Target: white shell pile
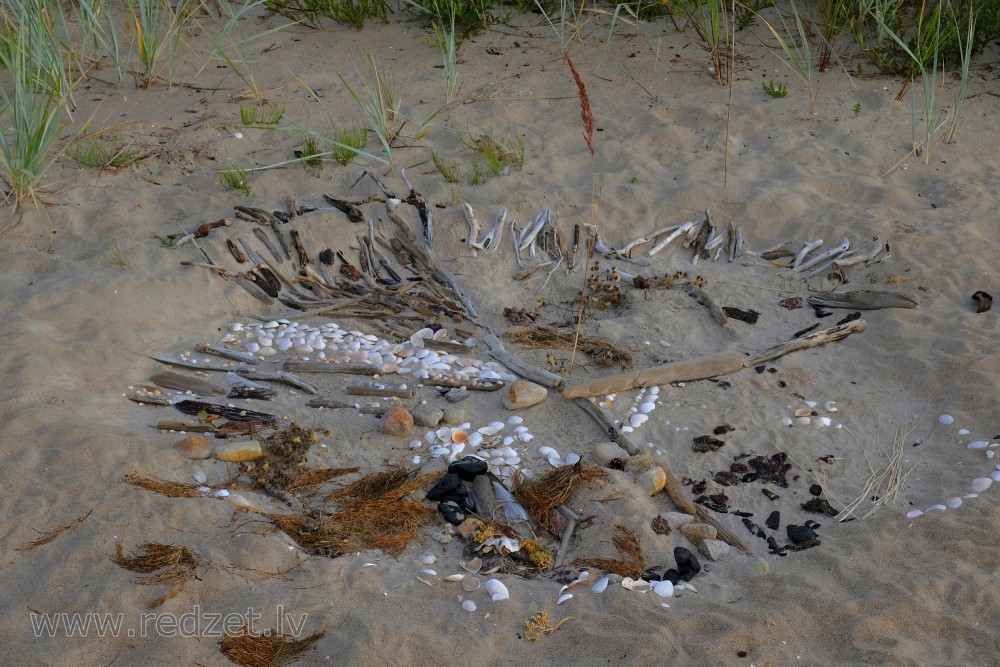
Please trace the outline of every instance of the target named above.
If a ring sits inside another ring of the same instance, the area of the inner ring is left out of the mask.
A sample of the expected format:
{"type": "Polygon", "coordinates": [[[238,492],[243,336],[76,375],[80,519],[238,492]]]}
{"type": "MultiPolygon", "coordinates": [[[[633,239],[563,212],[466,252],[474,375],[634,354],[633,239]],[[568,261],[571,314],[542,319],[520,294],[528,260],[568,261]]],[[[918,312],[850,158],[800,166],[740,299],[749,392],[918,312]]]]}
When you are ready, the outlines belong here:
{"type": "MultiPolygon", "coordinates": [[[[426,340],[443,341],[448,340],[448,330],[442,329],[435,332],[428,328],[417,331],[405,343],[392,343],[374,335],[355,330],[347,331],[334,322],[313,326],[285,319],[260,323],[234,323],[229,325],[229,332],[221,341],[229,345],[242,345],[246,350],[262,359],[282,354],[297,357],[304,361],[323,360],[333,363],[367,363],[376,367],[381,373],[407,375],[419,380],[430,378],[451,378],[458,382],[481,383],[488,384],[496,380],[511,381],[517,379],[498,363],[437,351],[424,346],[426,340]]],[[[475,339],[463,342],[468,347],[475,346],[475,339]]]]}
{"type": "MultiPolygon", "coordinates": [[[[965,501],[973,499],[990,488],[994,481],[1000,481],[1000,465],[996,465],[988,476],[977,477],[971,480],[970,485],[971,491],[959,496],[948,497],[943,503],[934,503],[923,510],[917,509],[911,510],[905,515],[909,519],[913,519],[933,511],[943,511],[947,509],[956,509],[962,506],[965,501]]],[[[991,460],[994,456],[994,448],[1000,447],[1000,442],[991,442],[987,440],[974,440],[965,444],[967,448],[974,451],[984,451],[987,460],[991,460]]],[[[938,419],[939,423],[946,426],[954,424],[954,418],[948,414],[943,414],[938,419]]],[[[961,436],[971,434],[968,429],[960,428],[957,433],[961,436]]]]}
{"type": "MultiPolygon", "coordinates": [[[[622,588],[633,592],[642,593],[654,592],[657,598],[666,598],[681,595],[685,589],[697,592],[693,585],[680,581],[676,586],[668,580],[653,582],[625,577],[620,580],[622,588]]],[[[558,594],[556,604],[561,605],[574,597],[569,591],[573,589],[580,589],[589,585],[590,592],[598,594],[603,593],[608,587],[611,577],[607,575],[599,578],[585,570],[578,575],[577,579],[568,584],[561,587],[558,594]]],[[[664,601],[660,606],[669,607],[664,601]]]]}
{"type": "MultiPolygon", "coordinates": [[[[799,407],[790,415],[782,416],[782,423],[787,427],[802,426],[812,426],[819,428],[832,426],[839,429],[844,427],[840,422],[834,422],[829,415],[838,411],[836,401],[826,401],[822,408],[818,408],[819,402],[812,400],[804,400],[805,407],[799,407]]],[[[789,411],[793,409],[789,406],[789,411]]]]}

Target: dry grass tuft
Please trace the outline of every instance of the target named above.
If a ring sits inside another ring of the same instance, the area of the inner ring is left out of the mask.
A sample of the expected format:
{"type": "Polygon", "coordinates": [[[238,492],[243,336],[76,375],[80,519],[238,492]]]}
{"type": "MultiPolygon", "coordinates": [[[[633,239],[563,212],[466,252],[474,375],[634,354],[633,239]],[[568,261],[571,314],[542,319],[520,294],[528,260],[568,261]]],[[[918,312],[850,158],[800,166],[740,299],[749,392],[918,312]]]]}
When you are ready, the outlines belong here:
{"type": "Polygon", "coordinates": [[[204,497],[204,493],[198,490],[199,485],[173,482],[161,480],[136,473],[130,473],[123,478],[123,481],[161,494],[170,497],[179,498],[187,498],[204,497]]]}
{"type": "MultiPolygon", "coordinates": [[[[565,332],[557,328],[543,325],[533,325],[509,331],[503,335],[509,341],[527,349],[547,348],[569,350],[573,349],[575,336],[571,333],[565,332]]],[[[592,357],[599,366],[606,367],[618,362],[623,368],[630,368],[633,364],[633,355],[628,351],[602,338],[585,336],[581,334],[577,343],[577,348],[592,357]]]]}
{"type": "Polygon", "coordinates": [[[586,481],[605,478],[608,474],[604,469],[580,461],[575,464],[561,466],[552,470],[536,480],[527,480],[516,471],[513,478],[513,495],[540,525],[550,531],[555,532],[551,520],[551,513],[560,505],[568,501],[579,484],[586,481]]]}
{"type": "Polygon", "coordinates": [[[646,569],[645,557],[643,553],[638,535],[631,529],[621,524],[615,524],[616,534],[612,541],[621,558],[615,559],[606,558],[586,559],[578,559],[574,564],[584,567],[594,567],[626,577],[639,578],[646,569]]]}
{"type": "Polygon", "coordinates": [[[896,502],[909,476],[916,468],[916,464],[904,471],[902,467],[902,459],[906,446],[906,441],[915,428],[904,430],[902,426],[897,426],[894,431],[893,447],[887,451],[880,449],[879,454],[886,461],[876,468],[869,458],[868,463],[871,473],[865,485],[853,501],[846,505],[842,511],[835,517],[835,521],[842,521],[852,515],[863,521],[871,517],[880,510],[896,502]],[[869,500],[872,505],[862,514],[861,509],[869,500]]]}
{"type": "Polygon", "coordinates": [[[141,554],[129,557],[124,555],[121,541],[116,543],[116,553],[112,560],[121,567],[131,571],[149,575],[138,579],[139,584],[168,584],[172,589],[169,593],[150,602],[147,607],[155,608],[179,595],[189,580],[194,577],[198,562],[196,557],[187,547],[154,543],[146,543],[140,546],[141,554]]]}
{"type": "Polygon", "coordinates": [[[52,542],[65,532],[75,528],[84,522],[94,512],[93,508],[85,514],[79,517],[72,523],[52,531],[29,543],[27,546],[15,549],[18,551],[28,551],[52,542]]]}
{"type": "Polygon", "coordinates": [[[333,491],[324,497],[324,501],[336,501],[350,504],[373,498],[397,488],[407,480],[409,474],[403,466],[396,465],[391,467],[387,471],[370,474],[345,487],[333,491]]]}
{"type": "Polygon", "coordinates": [[[244,667],[278,667],[289,663],[301,654],[307,651],[326,634],[323,630],[300,640],[283,634],[271,632],[260,634],[251,634],[248,628],[244,626],[242,635],[229,635],[220,640],[220,652],[233,662],[244,667]]]}

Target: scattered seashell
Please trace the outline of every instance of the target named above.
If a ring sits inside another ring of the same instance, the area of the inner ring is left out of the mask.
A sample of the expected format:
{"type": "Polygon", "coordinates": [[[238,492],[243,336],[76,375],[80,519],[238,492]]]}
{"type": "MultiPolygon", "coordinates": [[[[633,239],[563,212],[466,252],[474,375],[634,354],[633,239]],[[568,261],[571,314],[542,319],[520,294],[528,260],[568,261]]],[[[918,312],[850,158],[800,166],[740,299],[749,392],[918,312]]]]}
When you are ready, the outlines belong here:
{"type": "Polygon", "coordinates": [[[811,408],[815,408],[818,404],[816,401],[810,400],[804,400],[803,403],[811,408]]]}
{"type": "Polygon", "coordinates": [[[629,420],[629,424],[633,429],[641,427],[649,418],[647,414],[638,413],[632,415],[629,420]]]}
{"type": "Polygon", "coordinates": [[[207,476],[205,472],[200,470],[192,473],[192,478],[199,484],[203,485],[207,483],[207,476]]]}
{"type": "Polygon", "coordinates": [[[975,441],[968,443],[967,447],[972,450],[985,448],[989,446],[989,441],[979,440],[980,441],[975,441]]]}
{"type": "Polygon", "coordinates": [[[959,435],[966,435],[970,433],[970,431],[968,429],[962,428],[958,430],[959,435]]]}
{"type": "Polygon", "coordinates": [[[556,604],[559,605],[574,597],[574,595],[570,593],[566,593],[566,594],[561,595],[558,599],[556,604]]]}
{"type": "Polygon", "coordinates": [[[225,498],[231,495],[229,491],[225,489],[217,489],[212,492],[212,496],[216,498],[225,498]]]}
{"type": "Polygon", "coordinates": [[[828,412],[836,412],[838,409],[835,401],[827,401],[824,405],[824,410],[828,412]]]}
{"type": "Polygon", "coordinates": [[[795,417],[795,423],[799,425],[806,426],[811,423],[811,418],[806,416],[795,417]]]}
{"type": "Polygon", "coordinates": [[[607,588],[609,581],[609,577],[605,576],[597,581],[592,585],[591,590],[596,593],[602,593],[607,588]]]}
{"type": "Polygon", "coordinates": [[[932,505],[927,508],[927,512],[934,511],[942,511],[947,509],[945,505],[939,504],[935,504],[933,505],[932,505]]]}
{"type": "Polygon", "coordinates": [[[951,415],[947,414],[942,414],[939,418],[939,422],[945,425],[949,425],[953,423],[955,419],[951,415]]]}
{"type": "Polygon", "coordinates": [[[656,407],[656,403],[652,401],[648,401],[641,404],[639,408],[640,412],[647,414],[652,412],[656,407]]]}
{"type": "Polygon", "coordinates": [[[558,451],[553,448],[549,446],[543,446],[538,449],[539,454],[545,457],[559,456],[558,451]]]}
{"type": "Polygon", "coordinates": [[[482,561],[480,558],[476,557],[464,563],[460,562],[460,566],[467,571],[474,574],[480,572],[482,565],[482,561]]]}
{"type": "Polygon", "coordinates": [[[830,418],[825,416],[821,416],[816,419],[815,424],[816,427],[826,426],[830,426],[832,422],[830,418]]]}
{"type": "Polygon", "coordinates": [[[476,605],[474,601],[470,599],[466,599],[462,602],[461,606],[463,610],[468,612],[472,612],[476,611],[476,605]]]}
{"type": "Polygon", "coordinates": [[[469,434],[465,431],[457,428],[451,430],[451,441],[455,443],[460,443],[464,444],[469,438],[469,434]]]}
{"type": "Polygon", "coordinates": [[[812,408],[799,408],[795,410],[794,415],[796,417],[808,417],[812,416],[813,412],[812,408]]]}
{"type": "Polygon", "coordinates": [[[580,455],[574,452],[570,452],[566,457],[564,462],[568,465],[573,465],[580,461],[581,458],[580,455]]]}
{"type": "Polygon", "coordinates": [[[794,424],[794,420],[791,417],[785,416],[783,417],[782,418],[782,423],[786,426],[791,426],[794,424]]]}
{"type": "Polygon", "coordinates": [[[436,557],[433,553],[429,552],[425,552],[419,556],[418,560],[420,564],[425,565],[431,565],[436,562],[436,557]]]}
{"type": "Polygon", "coordinates": [[[1000,481],[1000,471],[995,471],[991,473],[991,479],[994,481],[1000,481]]]}
{"type": "Polygon", "coordinates": [[[981,477],[972,480],[971,485],[972,489],[976,492],[983,492],[987,490],[993,482],[992,478],[985,477],[981,477]]]}
{"type": "Polygon", "coordinates": [[[462,588],[466,592],[472,592],[480,588],[481,584],[480,580],[476,577],[468,576],[463,579],[461,583],[462,588]]]}
{"type": "Polygon", "coordinates": [[[446,581],[453,582],[462,581],[466,575],[459,573],[457,574],[449,575],[443,578],[446,581]]]}
{"type": "Polygon", "coordinates": [[[511,425],[519,425],[523,423],[523,418],[519,415],[512,415],[507,418],[507,423],[511,425]]]}
{"type": "Polygon", "coordinates": [[[653,584],[653,591],[661,597],[671,597],[674,593],[674,584],[668,579],[653,584]]]}
{"type": "Polygon", "coordinates": [[[491,579],[486,582],[486,591],[490,594],[493,601],[496,602],[509,599],[509,592],[506,586],[500,581],[496,579],[491,579]]]}
{"type": "Polygon", "coordinates": [[[482,434],[479,431],[469,434],[466,442],[469,446],[474,448],[478,447],[483,443],[484,439],[482,434]]]}
{"type": "Polygon", "coordinates": [[[968,493],[964,495],[961,497],[965,500],[973,499],[978,497],[978,493],[968,493]]]}
{"type": "Polygon", "coordinates": [[[906,514],[907,518],[912,519],[921,516],[924,512],[920,510],[916,509],[910,511],[906,514]]]}
{"type": "Polygon", "coordinates": [[[626,589],[642,593],[652,590],[652,586],[650,582],[641,579],[637,580],[633,579],[630,577],[625,577],[620,584],[626,589]]]}
{"type": "Polygon", "coordinates": [[[478,432],[484,436],[490,437],[500,432],[504,427],[504,422],[492,422],[486,426],[479,428],[478,432]]]}
{"type": "Polygon", "coordinates": [[[952,509],[956,509],[960,507],[963,503],[962,499],[958,497],[951,497],[945,503],[948,507],[952,509]]]}
{"type": "Polygon", "coordinates": [[[416,579],[430,586],[434,585],[437,580],[436,575],[436,571],[432,569],[426,569],[419,572],[414,575],[416,579]]]}

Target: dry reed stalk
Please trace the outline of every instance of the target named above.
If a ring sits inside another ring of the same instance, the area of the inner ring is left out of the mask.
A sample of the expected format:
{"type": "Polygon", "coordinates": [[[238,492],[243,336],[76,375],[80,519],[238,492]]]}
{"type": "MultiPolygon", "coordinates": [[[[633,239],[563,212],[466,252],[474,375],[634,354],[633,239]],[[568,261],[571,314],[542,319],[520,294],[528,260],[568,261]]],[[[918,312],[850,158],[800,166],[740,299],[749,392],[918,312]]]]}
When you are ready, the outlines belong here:
{"type": "Polygon", "coordinates": [[[603,469],[580,461],[575,464],[557,467],[536,480],[527,480],[515,470],[513,478],[513,494],[517,501],[525,507],[538,524],[552,532],[556,532],[551,522],[551,512],[567,501],[581,482],[605,478],[608,472],[603,469]]]}
{"type": "Polygon", "coordinates": [[[116,553],[112,560],[121,567],[128,570],[149,575],[138,579],[139,583],[144,585],[157,584],[169,584],[173,590],[167,594],[150,602],[147,607],[155,608],[179,595],[188,581],[194,577],[198,562],[194,554],[187,547],[154,543],[146,543],[140,546],[142,554],[129,557],[124,556],[122,545],[120,541],[116,543],[116,553]],[[157,570],[163,570],[159,574],[153,575],[157,570]]]}
{"type": "Polygon", "coordinates": [[[247,626],[244,626],[242,635],[228,635],[220,640],[220,652],[233,662],[244,667],[278,667],[289,663],[301,654],[308,650],[325,635],[325,630],[315,633],[303,639],[298,639],[279,633],[266,631],[259,634],[252,634],[247,626]]]}
{"type": "Polygon", "coordinates": [[[599,366],[609,366],[616,362],[621,364],[623,368],[630,368],[633,363],[633,356],[629,351],[619,347],[604,339],[579,335],[572,335],[553,327],[541,325],[533,325],[510,331],[504,334],[504,338],[527,349],[551,348],[558,349],[572,349],[576,343],[579,349],[593,358],[599,366]]]}
{"type": "Polygon", "coordinates": [[[74,528],[81,524],[95,511],[92,509],[85,514],[79,517],[72,523],[57,529],[46,534],[42,537],[29,543],[26,547],[15,549],[19,551],[27,551],[47,544],[53,541],[65,532],[74,528]]]}
{"type": "Polygon", "coordinates": [[[564,53],[564,57],[569,67],[577,86],[579,99],[581,104],[581,118],[584,129],[583,135],[593,159],[595,152],[593,143],[594,127],[593,117],[589,98],[586,88],[581,76],[575,66],[568,53],[564,53]]]}
{"type": "Polygon", "coordinates": [[[129,473],[123,479],[123,481],[161,494],[170,497],[176,497],[188,498],[203,497],[204,493],[198,490],[198,485],[165,481],[135,473],[129,473]]]}
{"type": "MultiPolygon", "coordinates": [[[[894,432],[893,445],[884,464],[876,468],[868,461],[871,473],[865,485],[854,500],[846,505],[842,511],[835,517],[835,521],[842,521],[852,515],[863,521],[871,517],[877,512],[895,502],[898,498],[908,477],[917,468],[916,463],[904,472],[902,468],[902,457],[905,450],[905,442],[915,427],[905,431],[901,426],[897,426],[894,432]],[[860,515],[856,514],[869,499],[872,504],[866,512],[860,515]]],[[[879,450],[880,456],[887,453],[883,450],[879,450]]]]}
{"type": "Polygon", "coordinates": [[[616,533],[612,541],[621,558],[617,559],[606,558],[586,559],[578,559],[574,564],[584,567],[594,567],[626,577],[639,578],[646,569],[645,558],[638,535],[631,529],[621,524],[615,524],[616,533]]]}

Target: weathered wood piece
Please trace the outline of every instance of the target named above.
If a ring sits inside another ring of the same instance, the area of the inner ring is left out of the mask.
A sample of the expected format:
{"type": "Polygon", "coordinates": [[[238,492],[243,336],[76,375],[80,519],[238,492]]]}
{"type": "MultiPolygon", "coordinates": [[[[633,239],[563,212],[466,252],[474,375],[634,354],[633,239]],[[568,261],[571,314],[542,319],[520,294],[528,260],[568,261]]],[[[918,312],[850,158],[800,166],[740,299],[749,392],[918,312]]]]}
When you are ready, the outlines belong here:
{"type": "Polygon", "coordinates": [[[194,421],[162,420],[156,423],[155,428],[159,430],[170,431],[182,431],[198,433],[203,433],[212,432],[216,430],[212,424],[194,421]]]}
{"type": "Polygon", "coordinates": [[[719,324],[724,326],[727,322],[728,318],[725,312],[719,307],[708,293],[697,285],[691,284],[685,288],[686,293],[708,309],[713,318],[719,324]]]}
{"type": "Polygon", "coordinates": [[[191,391],[203,396],[211,396],[227,394],[227,388],[197,377],[169,371],[163,371],[150,377],[150,381],[162,387],[183,391],[191,391]]]}
{"type": "Polygon", "coordinates": [[[193,400],[186,400],[174,404],[175,408],[185,414],[196,416],[203,411],[209,414],[223,417],[231,421],[258,421],[273,425],[278,422],[278,417],[270,414],[258,412],[244,408],[234,407],[193,400]]]}
{"type": "Polygon", "coordinates": [[[320,390],[316,386],[290,373],[283,371],[262,371],[251,369],[241,369],[236,372],[242,377],[253,380],[258,380],[284,383],[293,386],[311,394],[318,394],[320,390]]]}
{"type": "Polygon", "coordinates": [[[413,398],[416,393],[416,387],[405,384],[386,384],[375,381],[367,381],[367,382],[352,384],[345,387],[345,392],[349,395],[357,395],[406,398],[413,398]]]}
{"type": "Polygon", "coordinates": [[[801,337],[780,344],[747,357],[743,362],[746,367],[751,368],[798,350],[806,349],[842,339],[853,333],[864,331],[867,325],[864,320],[860,319],[827,329],[812,332],[801,337]]]}
{"type": "Polygon", "coordinates": [[[304,361],[293,359],[287,359],[282,366],[284,371],[299,373],[337,373],[359,375],[375,375],[381,372],[374,364],[363,363],[341,363],[322,361],[304,361]]]}
{"type": "Polygon", "coordinates": [[[524,362],[508,351],[500,339],[491,333],[486,335],[483,339],[487,346],[490,355],[513,372],[531,381],[546,387],[561,390],[565,387],[565,380],[560,376],[540,368],[532,366],[524,362]]]}
{"type": "Polygon", "coordinates": [[[208,371],[233,371],[239,369],[240,365],[236,361],[216,362],[193,362],[189,360],[182,359],[176,355],[162,354],[152,354],[148,357],[158,362],[166,365],[208,371]]]}
{"type": "Polygon", "coordinates": [[[257,357],[251,353],[215,346],[204,344],[197,344],[195,350],[201,353],[214,355],[225,359],[252,364],[258,361],[257,357]]]}
{"type": "Polygon", "coordinates": [[[919,302],[914,298],[900,293],[872,290],[857,290],[841,293],[822,293],[809,296],[807,300],[810,305],[832,308],[840,308],[860,310],[871,310],[889,308],[915,308],[919,302]]]}
{"type": "Polygon", "coordinates": [[[596,396],[674,382],[703,379],[734,372],[744,367],[743,355],[737,353],[721,353],[670,363],[642,371],[616,375],[567,388],[562,393],[564,397],[569,399],[596,396]]]}

